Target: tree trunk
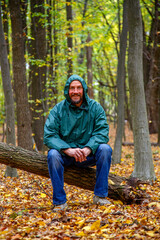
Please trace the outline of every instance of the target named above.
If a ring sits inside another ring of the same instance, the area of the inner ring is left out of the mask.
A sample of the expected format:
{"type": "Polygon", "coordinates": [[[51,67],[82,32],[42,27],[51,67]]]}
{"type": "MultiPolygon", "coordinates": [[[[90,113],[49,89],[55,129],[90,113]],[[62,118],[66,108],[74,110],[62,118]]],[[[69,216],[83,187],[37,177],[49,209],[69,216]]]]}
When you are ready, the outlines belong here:
{"type": "Polygon", "coordinates": [[[32,12],[31,21],[32,23],[31,27],[31,31],[32,39],[30,45],[29,51],[31,56],[32,56],[32,59],[30,59],[30,97],[32,101],[32,129],[34,136],[34,137],[38,150],[42,150],[43,148],[43,131],[45,120],[43,114],[45,111],[45,102],[44,100],[46,96],[46,31],[44,25],[44,21],[43,17],[44,13],[44,0],[39,1],[37,0],[32,0],[31,3],[31,14],[32,12]]]}
{"type": "MultiPolygon", "coordinates": [[[[1,2],[0,4],[0,62],[2,77],[3,87],[5,98],[6,121],[6,141],[9,145],[10,143],[14,145],[15,145],[16,142],[15,137],[15,120],[14,103],[13,94],[12,90],[10,74],[8,58],[7,50],[4,33],[3,30],[1,14],[1,2]]],[[[17,170],[8,166],[7,167],[5,172],[5,176],[16,177],[18,176],[17,170]]]]}
{"type": "Polygon", "coordinates": [[[92,52],[93,48],[90,46],[89,46],[91,39],[90,33],[88,33],[88,36],[86,41],[88,45],[87,45],[86,49],[87,63],[87,72],[88,92],[89,97],[93,99],[94,98],[93,87],[93,82],[92,67],[92,52]]]}
{"type": "Polygon", "coordinates": [[[12,37],[12,42],[13,64],[14,87],[16,98],[17,121],[17,129],[18,141],[18,145],[27,149],[32,149],[32,140],[31,119],[28,98],[27,84],[26,77],[25,65],[24,50],[23,34],[22,23],[20,5],[20,0],[14,0],[16,1],[9,0],[9,6],[11,15],[12,37]]]}
{"type": "Polygon", "coordinates": [[[9,33],[9,13],[8,2],[9,1],[5,0],[3,2],[2,0],[1,6],[3,13],[3,21],[2,26],[3,24],[3,29],[5,37],[5,39],[7,50],[7,54],[9,54],[9,41],[8,37],[9,33]]]}
{"type": "Polygon", "coordinates": [[[104,110],[105,111],[106,111],[105,102],[105,96],[106,98],[104,91],[104,87],[102,83],[103,82],[99,82],[99,86],[98,97],[99,102],[103,108],[104,110]]]}
{"type": "Polygon", "coordinates": [[[47,33],[48,31],[48,38],[47,36],[48,41],[48,45],[47,48],[49,57],[49,61],[48,66],[49,64],[48,71],[48,79],[49,85],[48,89],[51,89],[52,91],[47,92],[48,98],[49,100],[47,104],[48,108],[47,107],[46,111],[57,104],[58,92],[57,85],[58,87],[57,80],[57,74],[58,66],[59,62],[57,58],[58,48],[58,35],[57,20],[59,16],[57,16],[58,8],[58,4],[56,0],[51,1],[52,0],[49,1],[50,7],[48,10],[48,28],[47,33]],[[52,36],[53,34],[53,38],[52,40],[52,36]]]}
{"type": "MultiPolygon", "coordinates": [[[[8,145],[4,143],[0,143],[0,163],[16,167],[23,170],[45,177],[49,177],[47,162],[47,157],[36,152],[26,150],[20,147],[16,147],[8,145]]],[[[127,181],[125,178],[117,176],[113,174],[109,174],[109,197],[115,199],[123,201],[125,203],[131,204],[132,203],[140,203],[146,196],[143,191],[135,189],[143,182],[139,182],[135,179],[128,179],[127,181]],[[126,185],[121,183],[126,180],[126,185]]],[[[73,166],[68,168],[65,168],[64,177],[65,182],[70,185],[74,185],[81,188],[93,191],[96,179],[96,172],[95,168],[78,168],[73,166]]]]}
{"type": "Polygon", "coordinates": [[[67,0],[66,3],[66,9],[67,21],[68,27],[66,35],[67,35],[67,48],[68,46],[67,53],[67,65],[68,79],[72,74],[73,70],[72,55],[73,42],[72,37],[72,31],[73,31],[71,23],[72,19],[72,2],[71,0],[67,0]]]}
{"type": "MultiPolygon", "coordinates": [[[[85,40],[84,38],[85,34],[83,33],[85,33],[83,29],[85,24],[85,18],[87,10],[87,8],[88,0],[85,0],[84,3],[83,15],[83,19],[81,23],[82,27],[81,35],[80,39],[81,37],[81,45],[84,45],[85,40]]],[[[78,56],[78,64],[81,65],[83,64],[85,54],[84,47],[81,47],[80,52],[80,54],[78,56]]]]}
{"type": "Polygon", "coordinates": [[[140,4],[138,0],[137,1],[133,0],[129,0],[128,3],[129,36],[129,49],[128,70],[129,80],[130,98],[132,118],[133,129],[134,141],[134,150],[135,166],[132,175],[134,177],[145,180],[151,180],[149,181],[155,180],[154,166],[153,165],[152,154],[149,134],[146,108],[145,99],[143,79],[143,63],[142,59],[143,49],[142,23],[140,8],[140,4]]]}
{"type": "Polygon", "coordinates": [[[157,106],[156,108],[157,112],[155,113],[153,113],[157,115],[156,121],[157,120],[158,137],[158,141],[157,142],[160,147],[160,46],[159,48],[160,44],[160,12],[159,3],[160,2],[156,1],[157,5],[155,12],[156,17],[157,21],[156,36],[156,42],[155,59],[155,66],[156,64],[154,71],[155,69],[154,73],[153,80],[155,84],[154,84],[156,88],[154,90],[154,104],[158,105],[157,106]]]}
{"type": "Polygon", "coordinates": [[[112,157],[112,162],[113,164],[120,163],[121,161],[122,140],[122,139],[124,132],[124,115],[125,91],[125,61],[127,42],[128,23],[127,12],[127,0],[124,0],[123,7],[123,27],[120,39],[120,52],[118,60],[117,80],[118,100],[117,120],[117,124],[116,137],[114,145],[114,149],[112,157]]]}
{"type": "Polygon", "coordinates": [[[159,147],[160,145],[160,80],[159,78],[159,82],[158,95],[158,103],[159,107],[158,110],[159,114],[159,118],[158,131],[158,139],[157,143],[159,147]]]}
{"type": "Polygon", "coordinates": [[[160,60],[160,50],[159,46],[160,42],[160,38],[159,34],[160,28],[160,15],[159,2],[160,1],[156,0],[154,2],[154,12],[152,16],[152,20],[150,33],[149,36],[148,45],[147,47],[145,42],[146,42],[144,37],[144,79],[146,98],[147,109],[149,124],[149,129],[150,133],[157,133],[158,131],[158,121],[159,117],[158,110],[158,84],[160,73],[159,58],[160,60]]]}

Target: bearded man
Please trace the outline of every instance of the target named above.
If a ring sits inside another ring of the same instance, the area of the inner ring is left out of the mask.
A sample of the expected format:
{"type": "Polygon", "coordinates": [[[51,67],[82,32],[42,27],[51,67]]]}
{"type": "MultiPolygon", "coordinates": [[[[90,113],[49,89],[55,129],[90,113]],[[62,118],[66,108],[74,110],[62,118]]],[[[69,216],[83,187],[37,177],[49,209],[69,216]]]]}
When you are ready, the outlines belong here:
{"type": "Polygon", "coordinates": [[[62,101],[54,106],[49,115],[46,121],[44,129],[44,144],[49,148],[48,155],[48,167],[53,189],[53,197],[54,211],[64,210],[67,206],[66,194],[64,190],[64,167],[74,165],[80,168],[83,168],[96,165],[96,182],[94,190],[93,203],[103,205],[111,203],[106,198],[108,195],[108,176],[110,168],[112,151],[111,147],[107,144],[109,140],[109,128],[104,110],[100,104],[94,100],[89,98],[87,94],[88,89],[84,79],[77,75],[73,75],[67,80],[64,91],[65,100],[62,101]]]}

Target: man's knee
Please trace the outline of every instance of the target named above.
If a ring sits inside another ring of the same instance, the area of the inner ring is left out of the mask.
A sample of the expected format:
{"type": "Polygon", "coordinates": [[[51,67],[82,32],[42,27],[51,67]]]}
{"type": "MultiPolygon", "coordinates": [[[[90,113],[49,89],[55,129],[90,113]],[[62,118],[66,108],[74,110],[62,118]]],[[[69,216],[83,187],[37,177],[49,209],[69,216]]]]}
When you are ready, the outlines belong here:
{"type": "Polygon", "coordinates": [[[54,149],[50,149],[48,153],[48,159],[54,159],[58,157],[60,153],[56,150],[54,149]]]}
{"type": "Polygon", "coordinates": [[[53,165],[58,166],[61,160],[61,155],[58,151],[54,149],[50,149],[48,153],[48,155],[47,159],[49,166],[50,164],[53,165]]]}
{"type": "Polygon", "coordinates": [[[107,144],[100,144],[98,148],[98,151],[102,153],[102,154],[106,154],[110,156],[112,155],[112,148],[107,144]]]}

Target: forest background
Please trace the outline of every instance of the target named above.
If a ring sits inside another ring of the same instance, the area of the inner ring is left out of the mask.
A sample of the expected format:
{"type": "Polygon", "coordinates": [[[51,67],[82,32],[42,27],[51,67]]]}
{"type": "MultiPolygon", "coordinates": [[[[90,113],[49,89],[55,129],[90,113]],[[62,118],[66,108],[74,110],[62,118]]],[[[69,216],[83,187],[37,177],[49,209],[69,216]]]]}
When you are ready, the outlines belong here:
{"type": "Polygon", "coordinates": [[[34,0],[30,1],[14,0],[1,0],[0,27],[0,132],[1,142],[20,146],[27,149],[46,153],[43,143],[43,129],[46,118],[50,110],[55,104],[64,99],[63,90],[67,78],[73,73],[82,76],[88,84],[90,97],[96,99],[104,107],[110,127],[110,143],[113,149],[113,163],[118,165],[112,165],[111,171],[119,175],[132,176],[151,181],[156,180],[153,186],[145,185],[145,189],[150,196],[140,207],[134,205],[129,207],[120,202],[115,202],[108,208],[97,208],[90,205],[91,198],[90,193],[82,190],[65,185],[67,193],[70,198],[69,209],[66,215],[54,215],[51,211],[51,185],[47,180],[19,171],[20,178],[11,180],[2,176],[17,176],[17,170],[7,167],[6,172],[2,164],[1,169],[1,195],[2,205],[0,209],[4,214],[0,215],[3,224],[0,230],[2,239],[11,238],[20,239],[26,236],[31,237],[38,235],[42,237],[60,237],[68,239],[72,237],[86,237],[91,234],[93,238],[113,238],[121,239],[129,236],[135,239],[157,238],[160,234],[159,223],[159,155],[160,135],[160,39],[160,8],[158,0],[128,0],[92,1],[88,0],[80,1],[34,0]],[[78,193],[76,201],[82,202],[83,208],[71,199],[75,198],[74,191],[78,193]],[[19,203],[16,207],[15,197],[19,203]],[[129,146],[122,149],[125,144],[129,146]],[[45,203],[47,207],[42,209],[45,203]],[[11,191],[13,185],[15,190],[11,191]]]}
{"type": "MultiPolygon", "coordinates": [[[[134,1],[91,1],[87,0],[83,1],[37,1],[7,0],[1,2],[1,64],[0,87],[0,105],[1,109],[0,123],[2,127],[2,140],[15,145],[15,122],[16,124],[16,137],[18,145],[29,150],[36,149],[44,152],[43,137],[43,129],[46,118],[50,110],[55,104],[63,99],[63,89],[67,78],[74,73],[78,74],[84,78],[88,84],[89,89],[88,93],[91,98],[95,98],[103,106],[109,122],[114,122],[117,127],[117,133],[114,148],[113,163],[119,163],[121,159],[122,138],[125,138],[124,123],[128,123],[134,134],[135,154],[135,160],[138,164],[135,168],[140,169],[144,161],[149,163],[146,168],[152,172],[145,174],[145,178],[154,179],[153,167],[150,144],[149,134],[158,133],[156,144],[160,144],[160,86],[159,82],[160,60],[159,36],[160,20],[160,10],[158,1],[134,1]],[[143,151],[147,152],[144,157],[143,151]]],[[[143,178],[142,174],[136,172],[135,177],[143,178]]]]}

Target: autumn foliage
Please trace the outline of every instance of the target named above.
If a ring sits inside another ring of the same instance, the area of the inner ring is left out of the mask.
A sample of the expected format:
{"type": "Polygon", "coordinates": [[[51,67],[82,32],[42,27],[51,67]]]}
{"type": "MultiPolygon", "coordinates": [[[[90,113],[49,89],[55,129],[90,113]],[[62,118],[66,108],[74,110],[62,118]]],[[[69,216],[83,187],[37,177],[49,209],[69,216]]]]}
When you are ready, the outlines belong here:
{"type": "MultiPolygon", "coordinates": [[[[18,170],[19,178],[5,178],[4,175],[6,165],[0,165],[0,239],[9,239],[13,240],[24,239],[103,239],[160,239],[160,151],[158,147],[152,146],[153,157],[157,180],[152,185],[144,184],[140,186],[147,194],[146,198],[140,205],[136,204],[128,205],[121,202],[110,199],[112,205],[104,206],[100,206],[92,205],[93,192],[65,184],[65,190],[67,194],[68,202],[68,209],[64,212],[54,213],[52,203],[52,189],[50,179],[41,177],[33,174],[18,170]]],[[[129,177],[134,168],[134,161],[133,146],[123,146],[122,153],[122,159],[121,164],[115,165],[111,167],[111,172],[120,176],[129,177]]],[[[114,143],[115,129],[110,126],[110,143],[112,147],[114,143]]],[[[126,130],[126,141],[133,142],[131,131],[126,130]]],[[[151,135],[152,142],[155,142],[157,137],[156,135],[151,135]]]]}

